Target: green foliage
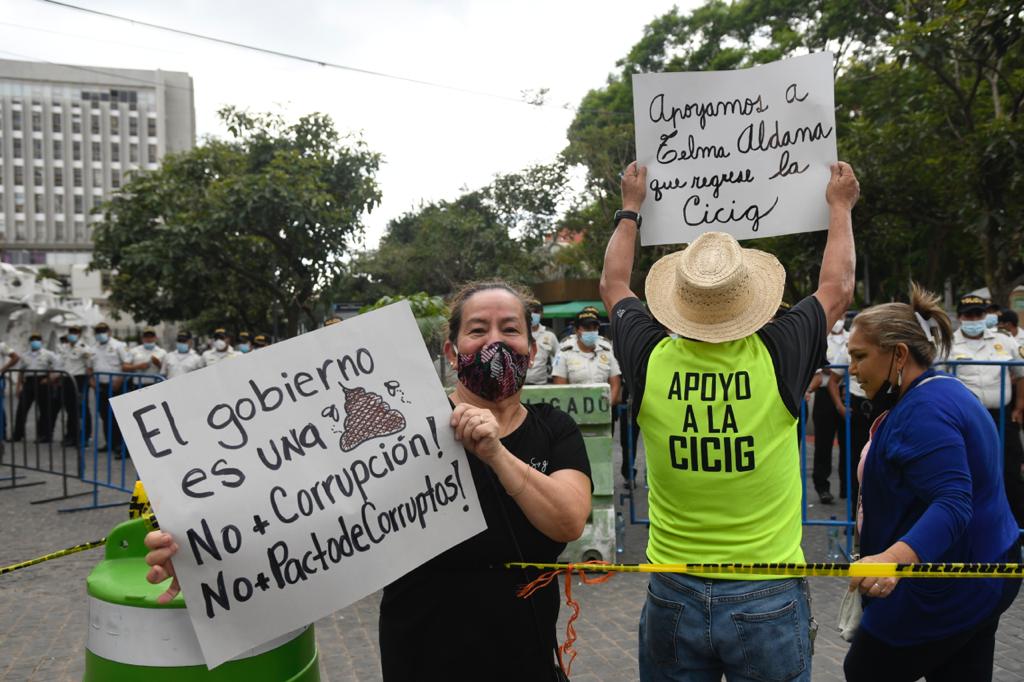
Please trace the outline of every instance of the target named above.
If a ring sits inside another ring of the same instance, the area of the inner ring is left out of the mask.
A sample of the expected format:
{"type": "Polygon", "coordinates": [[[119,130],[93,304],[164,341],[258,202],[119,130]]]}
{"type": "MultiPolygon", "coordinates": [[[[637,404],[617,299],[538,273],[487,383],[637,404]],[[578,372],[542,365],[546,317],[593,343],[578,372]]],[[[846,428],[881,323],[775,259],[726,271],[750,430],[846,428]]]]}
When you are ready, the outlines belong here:
{"type": "Polygon", "coordinates": [[[383,296],[374,303],[360,308],[360,314],[387,306],[402,300],[408,301],[424,341],[432,355],[439,353],[442,347],[447,326],[448,308],[441,296],[431,296],[423,291],[407,296],[383,296]]]}
{"type": "Polygon", "coordinates": [[[316,327],[315,305],[318,295],[342,270],[347,245],[363,231],[359,216],[378,205],[380,197],[374,178],[380,158],[357,139],[342,139],[328,115],[311,114],[290,125],[272,114],[254,115],[229,107],[219,112],[231,135],[231,140],[210,139],[191,151],[167,157],[159,170],[135,175],[104,207],[104,220],[96,228],[93,268],[113,270],[111,303],[153,324],[163,320],[192,320],[197,328],[220,323],[250,329],[269,329],[274,315],[282,315],[290,335],[303,323],[316,327]]]}
{"type": "MultiPolygon", "coordinates": [[[[587,93],[569,130],[570,143],[564,154],[570,163],[584,164],[588,173],[588,197],[568,216],[568,226],[585,232],[585,241],[572,251],[577,272],[599,269],[612,215],[618,206],[618,173],[634,158],[630,75],[650,71],[734,69],[827,48],[837,55],[836,104],[840,157],[852,162],[862,182],[862,198],[855,212],[855,229],[860,256],[862,296],[869,301],[885,300],[905,292],[910,277],[940,290],[948,276],[958,289],[974,288],[982,278],[999,300],[1024,279],[1024,156],[1024,120],[1024,17],[1019,4],[992,0],[941,2],[937,0],[735,0],[710,0],[686,16],[674,10],[652,21],[603,88],[587,93]]],[[[752,242],[776,253],[788,268],[790,298],[806,295],[815,287],[824,234],[813,234],[752,242]]],[[[645,249],[637,268],[644,269],[658,252],[645,249]]]]}

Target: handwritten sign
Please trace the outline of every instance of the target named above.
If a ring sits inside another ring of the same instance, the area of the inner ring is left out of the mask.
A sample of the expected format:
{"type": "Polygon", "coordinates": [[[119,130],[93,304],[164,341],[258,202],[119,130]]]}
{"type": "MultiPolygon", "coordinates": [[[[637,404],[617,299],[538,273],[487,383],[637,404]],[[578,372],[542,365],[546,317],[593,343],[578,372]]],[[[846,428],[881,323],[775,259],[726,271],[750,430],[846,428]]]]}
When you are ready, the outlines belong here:
{"type": "Polygon", "coordinates": [[[296,630],[383,587],[415,567],[486,528],[464,452],[449,426],[451,410],[407,303],[403,302],[112,400],[115,413],[162,528],[173,535],[181,548],[174,561],[204,658],[211,668],[275,637],[296,630]]]}
{"type": "Polygon", "coordinates": [[[823,52],[737,71],[637,74],[633,76],[635,130],[638,161],[648,169],[646,198],[642,207],[642,245],[688,243],[706,231],[722,231],[744,240],[827,228],[828,218],[825,190],[829,176],[829,164],[837,160],[834,106],[833,55],[823,52]]]}

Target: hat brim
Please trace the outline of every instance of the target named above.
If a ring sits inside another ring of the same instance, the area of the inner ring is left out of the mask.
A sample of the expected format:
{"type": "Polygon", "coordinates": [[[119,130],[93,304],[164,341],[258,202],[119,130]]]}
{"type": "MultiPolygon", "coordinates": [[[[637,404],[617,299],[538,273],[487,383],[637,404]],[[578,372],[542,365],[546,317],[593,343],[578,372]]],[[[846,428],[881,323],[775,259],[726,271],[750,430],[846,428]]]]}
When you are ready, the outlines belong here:
{"type": "Polygon", "coordinates": [[[765,325],[776,313],[783,298],[786,273],[784,267],[773,255],[754,249],[742,249],[750,280],[747,294],[748,302],[743,312],[732,319],[716,323],[708,323],[688,316],[682,308],[679,297],[676,293],[676,272],[678,259],[683,256],[684,249],[663,257],[656,262],[649,272],[644,285],[648,305],[654,317],[671,331],[688,338],[713,343],[719,343],[745,338],[765,325]]]}

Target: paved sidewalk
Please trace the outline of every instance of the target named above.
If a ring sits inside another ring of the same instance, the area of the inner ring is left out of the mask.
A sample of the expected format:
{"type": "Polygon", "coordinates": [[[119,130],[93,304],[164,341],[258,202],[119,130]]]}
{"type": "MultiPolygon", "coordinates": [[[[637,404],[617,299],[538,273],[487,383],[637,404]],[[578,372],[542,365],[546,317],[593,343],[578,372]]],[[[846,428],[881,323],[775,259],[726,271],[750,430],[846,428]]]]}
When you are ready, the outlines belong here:
{"type": "MultiPolygon", "coordinates": [[[[56,560],[0,577],[0,681],[80,681],[84,665],[84,646],[87,635],[85,577],[99,558],[99,549],[56,560]]],[[[601,585],[574,585],[573,594],[583,606],[576,628],[578,656],[572,668],[574,682],[617,682],[637,679],[636,641],[639,613],[645,596],[645,576],[622,574],[601,585]]],[[[56,478],[28,473],[23,482],[50,480],[46,485],[14,490],[1,489],[10,482],[0,479],[0,567],[102,536],[127,516],[125,507],[58,515],[57,508],[80,505],[83,499],[33,506],[30,501],[57,495],[60,485],[56,478]]],[[[372,595],[317,623],[323,682],[380,680],[377,646],[377,595],[372,595]]],[[[847,646],[833,629],[845,583],[838,579],[812,578],[813,611],[820,626],[814,659],[814,680],[842,681],[842,661],[847,646]]],[[[1019,600],[1004,616],[997,638],[995,681],[1024,680],[1024,600],[1019,600]]],[[[642,561],[646,539],[646,526],[629,525],[622,561],[642,561]]],[[[826,535],[820,527],[807,528],[804,543],[808,561],[824,560],[826,535]]],[[[839,506],[811,505],[808,516],[823,518],[845,511],[839,506]]],[[[126,496],[101,492],[101,501],[120,501],[126,496]]],[[[72,492],[87,489],[79,483],[72,483],[72,492]]],[[[564,636],[565,608],[559,635],[564,636]]],[[[0,469],[1,479],[10,469],[0,469]]],[[[639,515],[647,513],[641,503],[639,515]]]]}

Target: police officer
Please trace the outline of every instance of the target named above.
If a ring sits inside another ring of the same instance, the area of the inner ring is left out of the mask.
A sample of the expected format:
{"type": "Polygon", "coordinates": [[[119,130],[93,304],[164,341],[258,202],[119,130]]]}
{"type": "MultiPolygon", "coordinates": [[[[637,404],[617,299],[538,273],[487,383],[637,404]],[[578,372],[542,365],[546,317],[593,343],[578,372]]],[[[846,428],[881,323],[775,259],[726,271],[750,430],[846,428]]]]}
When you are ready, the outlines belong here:
{"type": "Polygon", "coordinates": [[[93,350],[82,340],[82,330],[80,326],[70,326],[58,351],[59,367],[67,376],[62,376],[62,389],[58,394],[59,403],[54,412],[55,420],[59,409],[64,409],[67,414],[64,441],[63,445],[72,446],[78,443],[82,401],[86,401],[85,424],[86,442],[91,436],[91,413],[88,407],[87,395],[90,377],[92,373],[93,350]]]}
{"type": "Polygon", "coordinates": [[[251,341],[251,337],[249,333],[245,331],[238,333],[236,350],[241,354],[245,354],[251,352],[252,348],[251,341]]]}
{"type": "Polygon", "coordinates": [[[269,337],[264,334],[257,334],[253,339],[253,345],[254,349],[264,348],[270,345],[269,337]]]}
{"type": "Polygon", "coordinates": [[[122,341],[113,337],[109,327],[104,321],[93,327],[95,339],[97,344],[93,349],[93,377],[90,384],[97,392],[96,406],[103,422],[104,432],[110,438],[99,449],[120,452],[122,441],[121,433],[109,403],[110,398],[121,394],[124,377],[118,374],[126,371],[131,359],[127,345],[122,341]]]}
{"type": "Polygon", "coordinates": [[[621,381],[621,372],[609,341],[600,337],[598,316],[593,308],[586,308],[577,315],[575,323],[575,334],[564,340],[560,346],[554,362],[552,373],[554,384],[606,383],[610,384],[610,400],[613,407],[618,403],[621,381]]]}
{"type": "MultiPolygon", "coordinates": [[[[1001,408],[1006,410],[1004,421],[1004,482],[1009,503],[1019,524],[1024,526],[1024,487],[1020,479],[1020,469],[1024,453],[1020,438],[1020,426],[1024,410],[1024,367],[1016,366],[1007,367],[988,365],[963,365],[956,367],[956,375],[983,403],[992,416],[998,428],[1001,408]]],[[[960,299],[957,311],[961,327],[954,332],[950,360],[1001,361],[1017,360],[1021,357],[1019,347],[1014,339],[987,326],[985,300],[975,295],[966,295],[960,299]]]]}
{"type": "MultiPolygon", "coordinates": [[[[161,368],[167,352],[156,343],[156,333],[154,329],[148,328],[143,331],[141,338],[141,343],[130,350],[130,360],[126,369],[132,372],[151,375],[161,375],[161,368]]],[[[151,382],[147,382],[141,385],[147,385],[151,382]]]]}
{"type": "MultiPolygon", "coordinates": [[[[842,376],[833,377],[829,369],[818,370],[811,386],[815,397],[812,413],[815,441],[813,459],[813,482],[821,503],[830,504],[834,502],[834,496],[830,489],[830,478],[832,470],[832,451],[836,436],[840,428],[839,414],[829,389],[830,382],[842,382],[842,376]]],[[[835,364],[838,357],[845,356],[848,335],[843,320],[837,320],[827,336],[826,357],[829,364],[835,364]]],[[[840,490],[846,491],[846,472],[844,464],[846,455],[845,437],[839,437],[840,456],[839,460],[840,490]]],[[[841,427],[845,428],[845,420],[841,427]]]]}
{"type": "Polygon", "coordinates": [[[1016,341],[1019,347],[1024,347],[1024,330],[1020,329],[1018,313],[1010,309],[1003,309],[998,320],[998,329],[1002,331],[1011,337],[1016,341]]]}
{"type": "MultiPolygon", "coordinates": [[[[840,481],[840,498],[847,498],[847,457],[850,462],[849,488],[852,500],[858,500],[859,483],[856,475],[863,449],[868,442],[871,424],[863,407],[868,398],[857,380],[851,376],[848,382],[844,379],[847,371],[843,369],[832,369],[829,383],[827,388],[838,415],[837,434],[840,444],[840,456],[838,464],[840,481]],[[849,421],[845,402],[846,389],[849,389],[849,421]],[[846,448],[847,423],[849,426],[849,452],[846,448]]],[[[833,357],[828,358],[833,365],[850,365],[850,359],[846,345],[844,343],[833,357]]]]}
{"type": "Polygon", "coordinates": [[[229,345],[226,330],[223,328],[216,328],[213,334],[213,347],[202,354],[202,359],[205,366],[211,366],[225,359],[232,358],[237,355],[236,351],[229,345]]]}
{"type": "Polygon", "coordinates": [[[530,306],[531,320],[531,331],[537,347],[537,352],[532,363],[527,372],[526,383],[536,385],[547,384],[551,373],[552,364],[557,353],[559,345],[557,337],[541,323],[541,316],[543,312],[543,306],[537,301],[532,301],[530,306]]]}
{"type": "Polygon", "coordinates": [[[172,379],[203,367],[203,359],[192,349],[192,334],[186,330],[180,330],[177,335],[175,351],[166,354],[162,363],[161,372],[167,379],[172,379]]]}
{"type": "Polygon", "coordinates": [[[38,400],[37,415],[37,435],[36,442],[49,443],[50,410],[49,397],[47,392],[50,376],[43,372],[51,372],[57,370],[58,360],[56,354],[42,347],[42,336],[38,333],[32,333],[29,338],[29,349],[20,359],[15,368],[22,370],[18,377],[16,390],[19,398],[16,411],[14,430],[11,441],[18,442],[24,438],[26,419],[33,404],[38,400]]]}

